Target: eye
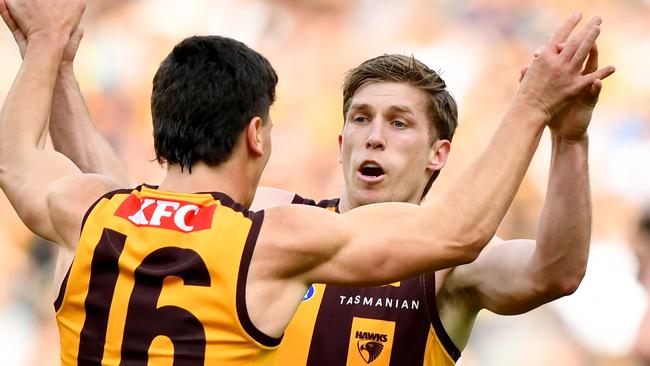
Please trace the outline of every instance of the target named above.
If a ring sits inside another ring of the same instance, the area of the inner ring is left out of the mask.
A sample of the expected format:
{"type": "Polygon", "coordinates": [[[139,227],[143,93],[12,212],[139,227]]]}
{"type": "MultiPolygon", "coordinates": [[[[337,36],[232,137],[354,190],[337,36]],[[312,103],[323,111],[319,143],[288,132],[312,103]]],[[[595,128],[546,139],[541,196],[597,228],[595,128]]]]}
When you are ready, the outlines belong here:
{"type": "Polygon", "coordinates": [[[352,120],[356,123],[361,124],[366,122],[367,120],[368,119],[364,116],[357,116],[352,120]]]}
{"type": "Polygon", "coordinates": [[[403,129],[407,127],[406,123],[402,121],[398,120],[395,120],[390,123],[396,128],[399,129],[403,129]]]}

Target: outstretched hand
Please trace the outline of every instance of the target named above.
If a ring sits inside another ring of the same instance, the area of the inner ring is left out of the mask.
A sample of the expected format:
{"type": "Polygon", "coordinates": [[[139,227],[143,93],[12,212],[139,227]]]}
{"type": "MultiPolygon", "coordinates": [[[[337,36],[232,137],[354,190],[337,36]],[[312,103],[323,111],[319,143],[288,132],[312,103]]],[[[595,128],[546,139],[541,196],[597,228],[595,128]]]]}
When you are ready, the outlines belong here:
{"type": "MultiPolygon", "coordinates": [[[[577,141],[585,137],[592,115],[602,89],[602,79],[596,78],[592,82],[581,89],[575,97],[569,98],[565,107],[556,114],[552,118],[548,125],[553,131],[557,132],[559,137],[569,140],[577,141]]],[[[592,74],[598,71],[598,49],[595,42],[593,46],[589,51],[588,57],[580,75],[584,76],[592,74]]],[[[557,45],[555,52],[561,53],[570,44],[563,42],[557,45]]],[[[535,51],[534,58],[538,58],[545,50],[546,47],[542,46],[535,51]]],[[[528,70],[528,66],[521,69],[520,81],[522,81],[528,70]]],[[[593,18],[590,23],[600,25],[601,21],[600,18],[593,18]]],[[[613,73],[615,69],[609,65],[609,69],[613,73]]],[[[605,73],[607,78],[612,73],[605,73]]]]}
{"type": "Polygon", "coordinates": [[[519,98],[546,114],[548,124],[552,129],[556,129],[568,138],[580,138],[586,130],[592,111],[602,87],[602,81],[616,71],[612,65],[598,70],[596,40],[600,32],[601,18],[595,17],[573,36],[569,37],[582,17],[577,13],[567,19],[563,25],[556,31],[550,42],[539,51],[529,67],[522,70],[521,84],[518,93],[519,98]]]}
{"type": "MultiPolygon", "coordinates": [[[[12,34],[20,52],[21,57],[24,58],[25,53],[28,43],[27,38],[14,19],[11,15],[3,0],[0,0],[0,15],[12,34]]],[[[61,67],[71,64],[74,60],[84,32],[83,28],[77,27],[73,32],[67,44],[62,57],[61,67]]]]}

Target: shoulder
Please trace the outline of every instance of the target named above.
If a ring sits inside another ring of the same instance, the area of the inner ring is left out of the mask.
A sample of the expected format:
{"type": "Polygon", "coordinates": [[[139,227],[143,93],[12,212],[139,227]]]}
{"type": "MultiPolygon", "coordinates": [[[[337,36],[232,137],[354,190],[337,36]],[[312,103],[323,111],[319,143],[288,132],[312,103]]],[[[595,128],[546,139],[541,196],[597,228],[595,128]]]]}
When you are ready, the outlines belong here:
{"type": "Polygon", "coordinates": [[[80,174],[61,179],[48,188],[47,197],[49,212],[56,230],[65,241],[61,244],[69,248],[76,247],[83,219],[87,212],[95,202],[107,193],[122,188],[117,181],[107,176],[96,174],[80,174]]]}

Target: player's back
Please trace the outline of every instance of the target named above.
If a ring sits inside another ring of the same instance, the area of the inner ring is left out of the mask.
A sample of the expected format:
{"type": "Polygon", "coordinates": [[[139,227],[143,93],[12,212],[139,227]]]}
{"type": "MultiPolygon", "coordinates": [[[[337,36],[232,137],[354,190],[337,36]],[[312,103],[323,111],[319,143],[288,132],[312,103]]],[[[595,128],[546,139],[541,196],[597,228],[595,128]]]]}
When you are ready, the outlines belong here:
{"type": "Polygon", "coordinates": [[[145,365],[149,364],[184,365],[264,365],[272,363],[279,340],[264,335],[253,326],[246,310],[245,291],[248,269],[263,217],[262,213],[252,214],[223,193],[187,194],[160,191],[142,185],[134,189],[111,192],[100,199],[86,214],[75,258],[62,286],[55,304],[61,340],[62,365],[145,365]]]}

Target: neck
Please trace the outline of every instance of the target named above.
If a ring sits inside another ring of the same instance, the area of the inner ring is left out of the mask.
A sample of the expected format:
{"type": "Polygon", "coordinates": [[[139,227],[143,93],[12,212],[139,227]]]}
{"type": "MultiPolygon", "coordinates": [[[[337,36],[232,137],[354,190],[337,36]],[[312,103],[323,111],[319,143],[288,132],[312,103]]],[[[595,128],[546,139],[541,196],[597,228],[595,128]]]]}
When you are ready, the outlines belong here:
{"type": "Polygon", "coordinates": [[[186,193],[207,192],[221,192],[226,194],[239,203],[248,208],[252,201],[259,178],[253,179],[245,168],[230,159],[216,167],[209,166],[201,162],[194,165],[191,173],[186,169],[181,170],[179,165],[172,165],[167,168],[166,175],[158,188],[161,190],[186,193]]]}
{"type": "Polygon", "coordinates": [[[421,194],[417,195],[412,195],[412,197],[404,199],[390,199],[368,202],[362,203],[352,198],[351,194],[344,188],[344,189],[340,197],[339,206],[338,208],[340,213],[342,213],[367,204],[371,204],[385,202],[404,202],[411,203],[419,205],[422,203],[421,194]]]}

